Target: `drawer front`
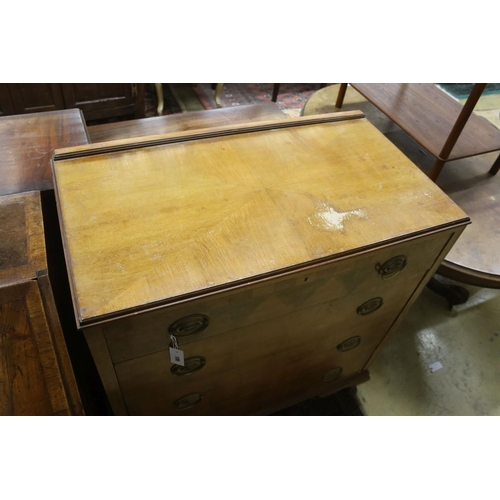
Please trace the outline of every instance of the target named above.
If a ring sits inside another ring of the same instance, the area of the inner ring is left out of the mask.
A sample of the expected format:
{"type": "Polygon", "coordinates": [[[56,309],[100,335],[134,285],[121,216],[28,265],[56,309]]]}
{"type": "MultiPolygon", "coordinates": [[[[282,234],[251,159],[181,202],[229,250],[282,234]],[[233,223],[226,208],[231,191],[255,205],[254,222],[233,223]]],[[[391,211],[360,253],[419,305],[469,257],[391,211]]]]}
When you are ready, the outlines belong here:
{"type": "MultiPolygon", "coordinates": [[[[120,364],[115,367],[128,411],[132,415],[164,415],[211,414],[213,407],[217,405],[226,409],[232,406],[232,401],[239,401],[249,414],[262,412],[264,403],[270,407],[283,400],[321,390],[327,391],[329,386],[343,378],[357,373],[369,358],[378,341],[377,336],[366,335],[363,331],[344,332],[348,338],[359,336],[362,340],[358,348],[348,352],[341,352],[334,348],[329,350],[324,347],[332,343],[325,340],[317,345],[316,349],[296,347],[273,355],[264,354],[245,365],[236,366],[231,370],[216,374],[201,371],[180,377],[172,375],[168,352],[164,351],[120,364]],[[190,397],[194,395],[199,396],[194,400],[190,397]]],[[[205,366],[208,370],[211,357],[207,357],[205,366]]],[[[386,331],[380,330],[381,338],[386,331]]],[[[236,411],[240,408],[234,408],[230,411],[236,411]]]]}
{"type": "Polygon", "coordinates": [[[449,231],[409,241],[313,268],[307,271],[301,271],[288,276],[271,279],[259,284],[249,285],[240,289],[137,315],[117,320],[103,326],[103,330],[112,360],[117,363],[167,349],[170,343],[169,330],[174,332],[181,346],[263,321],[330,300],[339,299],[366,290],[374,290],[375,296],[383,296],[400,287],[415,288],[425,273],[432,265],[451,235],[449,231]]]}
{"type": "Polygon", "coordinates": [[[188,365],[184,369],[171,365],[168,350],[116,364],[115,369],[128,411],[134,415],[169,415],[203,412],[212,406],[237,398],[248,398],[263,402],[263,398],[271,397],[278,401],[294,395],[294,391],[306,384],[305,389],[318,390],[325,384],[337,382],[338,377],[349,376],[361,371],[414,291],[415,285],[408,284],[398,288],[392,288],[383,298],[373,294],[380,292],[376,288],[319,304],[223,334],[187,344],[182,347],[188,365]]]}

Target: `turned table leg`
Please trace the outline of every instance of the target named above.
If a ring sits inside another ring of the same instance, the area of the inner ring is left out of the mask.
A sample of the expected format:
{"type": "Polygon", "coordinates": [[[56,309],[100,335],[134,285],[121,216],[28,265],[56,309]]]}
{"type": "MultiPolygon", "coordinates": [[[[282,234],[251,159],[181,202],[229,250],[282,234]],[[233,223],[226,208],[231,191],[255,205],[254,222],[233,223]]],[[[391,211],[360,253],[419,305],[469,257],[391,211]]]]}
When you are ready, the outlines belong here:
{"type": "Polygon", "coordinates": [[[161,116],[163,111],[164,105],[162,83],[155,83],[155,85],[157,96],[158,103],[157,110],[158,115],[161,116]]]}
{"type": "Polygon", "coordinates": [[[469,293],[467,289],[458,285],[455,285],[443,282],[439,280],[435,276],[430,279],[426,287],[431,290],[435,293],[441,296],[447,300],[450,311],[454,305],[458,305],[466,303],[469,298],[469,293]]]}
{"type": "Polygon", "coordinates": [[[222,91],[224,83],[217,83],[215,90],[215,101],[218,108],[222,108],[222,104],[220,99],[220,95],[222,91]]]}

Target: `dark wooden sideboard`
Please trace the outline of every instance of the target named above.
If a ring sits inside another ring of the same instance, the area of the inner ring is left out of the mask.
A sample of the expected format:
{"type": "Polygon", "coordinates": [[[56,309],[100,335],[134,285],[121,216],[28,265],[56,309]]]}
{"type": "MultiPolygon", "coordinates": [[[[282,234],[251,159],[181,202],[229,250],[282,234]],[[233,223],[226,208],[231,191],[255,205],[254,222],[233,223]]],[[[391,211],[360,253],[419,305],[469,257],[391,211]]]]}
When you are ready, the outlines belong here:
{"type": "Polygon", "coordinates": [[[6,237],[0,238],[0,415],[84,415],[83,407],[64,339],[48,274],[41,201],[39,192],[28,192],[0,197],[0,232],[6,237]]]}
{"type": "Polygon", "coordinates": [[[144,84],[126,83],[2,83],[0,87],[0,116],[52,111],[77,108],[82,110],[87,121],[119,116],[132,115],[136,118],[144,117],[144,84]]]}

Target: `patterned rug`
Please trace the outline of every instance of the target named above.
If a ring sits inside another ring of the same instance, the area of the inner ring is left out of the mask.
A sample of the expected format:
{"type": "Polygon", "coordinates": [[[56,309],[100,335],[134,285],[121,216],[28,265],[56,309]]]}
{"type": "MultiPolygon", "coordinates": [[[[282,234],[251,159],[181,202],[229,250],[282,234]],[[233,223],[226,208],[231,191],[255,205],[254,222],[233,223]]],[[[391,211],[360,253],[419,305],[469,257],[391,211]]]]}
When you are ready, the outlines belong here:
{"type": "MultiPolygon", "coordinates": [[[[227,107],[271,102],[273,87],[273,83],[225,83],[221,95],[222,107],[227,107]]],[[[307,100],[315,91],[319,90],[321,84],[315,83],[281,83],[276,103],[279,108],[285,112],[292,110],[299,112],[307,100]]],[[[194,89],[194,91],[205,108],[206,109],[217,109],[214,97],[215,92],[208,83],[199,83],[194,89]]]]}

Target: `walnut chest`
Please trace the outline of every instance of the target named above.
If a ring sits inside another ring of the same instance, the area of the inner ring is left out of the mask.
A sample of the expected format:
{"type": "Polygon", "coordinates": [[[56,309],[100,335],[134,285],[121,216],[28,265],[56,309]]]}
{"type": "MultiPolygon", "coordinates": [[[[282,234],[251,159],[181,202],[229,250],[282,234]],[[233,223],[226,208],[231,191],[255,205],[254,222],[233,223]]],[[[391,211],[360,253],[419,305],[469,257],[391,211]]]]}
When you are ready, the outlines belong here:
{"type": "Polygon", "coordinates": [[[330,393],[364,378],[368,364],[427,283],[470,219],[432,182],[357,111],[288,120],[239,125],[86,146],[56,151],[53,167],[60,221],[77,323],[84,331],[115,414],[139,415],[201,415],[266,414],[307,398],[330,393]],[[170,348],[175,341],[184,355],[184,365],[171,363],[170,348]]]}

